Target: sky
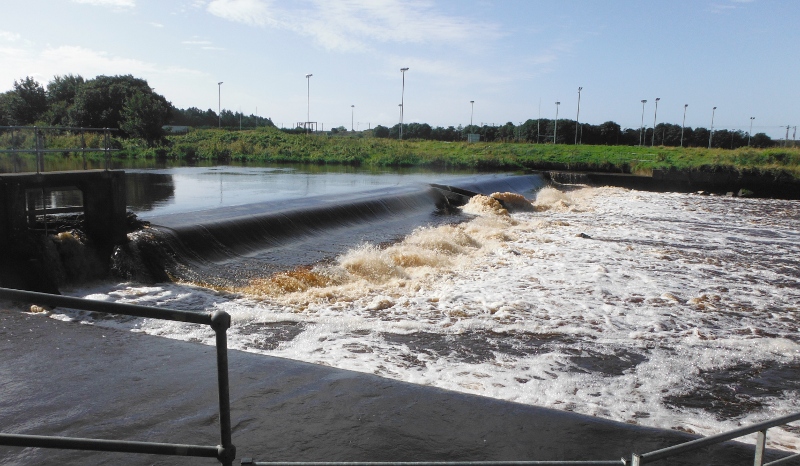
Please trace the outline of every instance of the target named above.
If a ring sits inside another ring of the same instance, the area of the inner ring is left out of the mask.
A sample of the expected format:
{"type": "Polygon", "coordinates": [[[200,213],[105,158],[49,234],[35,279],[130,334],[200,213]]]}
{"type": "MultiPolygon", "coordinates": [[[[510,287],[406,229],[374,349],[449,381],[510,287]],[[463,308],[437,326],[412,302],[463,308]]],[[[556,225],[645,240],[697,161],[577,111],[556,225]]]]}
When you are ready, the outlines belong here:
{"type": "Polygon", "coordinates": [[[547,0],[293,0],[2,0],[0,7],[0,93],[12,89],[15,81],[30,75],[44,85],[56,75],[77,74],[85,77],[130,74],[143,79],[178,108],[227,109],[271,118],[276,125],[290,127],[309,118],[326,129],[341,126],[358,129],[398,123],[402,99],[405,122],[424,122],[436,126],[491,124],[560,117],[596,124],[611,120],[626,128],[652,127],[653,121],[681,124],[686,103],[686,126],[709,128],[713,112],[714,128],[747,131],[753,116],[753,133],[764,132],[774,138],[784,138],[787,126],[800,123],[800,59],[800,2],[793,0],[611,0],[599,1],[547,0]]]}

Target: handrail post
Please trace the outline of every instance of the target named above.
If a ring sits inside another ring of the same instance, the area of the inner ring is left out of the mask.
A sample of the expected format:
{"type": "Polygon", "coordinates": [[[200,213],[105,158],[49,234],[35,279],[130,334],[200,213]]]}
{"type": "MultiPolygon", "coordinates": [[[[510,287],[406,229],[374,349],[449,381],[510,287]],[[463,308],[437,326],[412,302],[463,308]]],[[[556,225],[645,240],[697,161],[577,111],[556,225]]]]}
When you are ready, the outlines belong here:
{"type": "Polygon", "coordinates": [[[224,311],[215,311],[211,317],[211,327],[215,331],[216,343],[217,366],[220,418],[220,430],[221,444],[218,448],[218,460],[225,466],[231,466],[236,456],[236,450],[232,442],[230,411],[230,398],[227,351],[227,340],[226,331],[230,327],[231,319],[229,314],[224,311]]]}
{"type": "Polygon", "coordinates": [[[34,132],[36,160],[36,173],[39,174],[43,171],[43,163],[41,150],[40,131],[38,127],[34,126],[34,132]]]}
{"type": "Polygon", "coordinates": [[[766,439],[767,429],[762,430],[764,431],[759,431],[757,435],[756,446],[754,461],[754,466],[763,466],[765,449],[766,445],[766,439]]]}
{"type": "Polygon", "coordinates": [[[634,453],[632,455],[631,466],[640,466],[643,464],[641,455],[634,453]]]}

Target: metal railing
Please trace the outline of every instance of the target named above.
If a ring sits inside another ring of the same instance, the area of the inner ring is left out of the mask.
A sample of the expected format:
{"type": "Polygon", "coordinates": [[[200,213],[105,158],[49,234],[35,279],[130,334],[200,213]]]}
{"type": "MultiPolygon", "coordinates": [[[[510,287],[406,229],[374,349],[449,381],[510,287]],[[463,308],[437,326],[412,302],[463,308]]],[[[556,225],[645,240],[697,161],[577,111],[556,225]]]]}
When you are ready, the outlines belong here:
{"type": "MultiPolygon", "coordinates": [[[[226,332],[230,325],[230,317],[226,312],[200,313],[135,305],[104,302],[32,292],[0,288],[0,299],[28,302],[98,312],[209,325],[215,331],[219,398],[221,445],[210,446],[128,441],[123,441],[0,433],[0,445],[24,447],[52,448],[217,458],[225,466],[231,466],[236,454],[236,449],[232,443],[231,430],[226,332]]],[[[251,458],[243,458],[240,464],[258,466],[449,466],[458,465],[481,466],[595,466],[640,466],[731,440],[754,433],[758,434],[756,442],[754,466],[779,466],[800,459],[800,454],[792,455],[764,464],[768,429],[800,420],[799,412],[731,431],[687,442],[642,454],[632,453],[630,463],[624,458],[606,461],[474,461],[428,462],[292,462],[288,461],[266,462],[256,461],[251,458]]]]}
{"type": "Polygon", "coordinates": [[[754,461],[754,466],[776,466],[800,458],[800,454],[793,455],[768,463],[764,463],[764,456],[766,448],[766,437],[768,428],[784,425],[800,419],[800,412],[798,412],[731,431],[691,441],[670,447],[653,451],[648,453],[632,455],[632,466],[639,466],[652,463],[656,461],[724,442],[754,433],[758,433],[754,461]]]}
{"type": "Polygon", "coordinates": [[[200,313],[127,304],[112,303],[40,293],[0,288],[0,299],[25,302],[97,312],[208,325],[214,330],[216,339],[216,356],[219,399],[220,429],[221,445],[212,446],[93,439],[0,433],[0,445],[23,447],[32,447],[165,455],[215,458],[225,466],[231,466],[237,452],[232,442],[230,412],[227,343],[226,333],[231,321],[229,314],[223,311],[216,311],[212,313],[200,313]]]}
{"type": "MultiPolygon", "coordinates": [[[[44,153],[81,153],[83,157],[83,170],[87,169],[86,153],[93,152],[103,152],[105,156],[105,170],[110,169],[110,161],[111,153],[119,150],[111,148],[111,132],[120,131],[115,128],[95,128],[48,126],[0,126],[0,131],[11,131],[11,147],[7,149],[0,149],[0,153],[9,153],[14,157],[21,153],[32,153],[36,155],[36,173],[38,174],[44,171],[44,153]],[[45,148],[45,131],[68,131],[81,134],[81,148],[45,148]],[[35,147],[26,148],[16,147],[18,137],[16,133],[22,131],[33,131],[35,147]],[[86,147],[85,132],[94,133],[103,132],[103,147],[86,147]]],[[[15,157],[13,164],[14,172],[18,171],[18,161],[15,157]]]]}
{"type": "Polygon", "coordinates": [[[627,465],[626,459],[607,461],[464,461],[442,462],[256,462],[249,458],[242,458],[241,465],[266,466],[453,466],[457,465],[478,466],[614,466],[627,465]]]}

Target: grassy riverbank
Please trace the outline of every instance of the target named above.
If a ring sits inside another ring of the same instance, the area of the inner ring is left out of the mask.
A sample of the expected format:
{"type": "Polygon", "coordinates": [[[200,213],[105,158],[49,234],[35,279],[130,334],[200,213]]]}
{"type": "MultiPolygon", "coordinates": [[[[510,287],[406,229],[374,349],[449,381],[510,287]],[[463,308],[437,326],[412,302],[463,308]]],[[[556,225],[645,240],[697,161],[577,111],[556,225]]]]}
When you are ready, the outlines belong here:
{"type": "MultiPolygon", "coordinates": [[[[698,170],[732,170],[772,173],[782,172],[800,180],[800,148],[741,149],[729,150],[697,148],[569,145],[518,143],[479,143],[428,141],[421,140],[405,141],[369,137],[286,134],[274,128],[260,128],[255,130],[233,131],[211,129],[195,130],[183,135],[171,135],[161,146],[149,147],[143,142],[135,139],[113,141],[118,149],[115,157],[145,159],[169,158],[178,160],[226,162],[230,160],[265,163],[290,163],[335,164],[384,167],[404,167],[409,166],[506,170],[529,169],[569,169],[626,172],[646,174],[655,169],[698,170]]],[[[77,136],[60,136],[50,141],[49,147],[81,147],[77,136]]],[[[102,146],[99,141],[87,141],[87,146],[102,146]]],[[[96,153],[92,157],[103,157],[96,153]]]]}
{"type": "Polygon", "coordinates": [[[717,149],[660,147],[563,145],[518,143],[479,143],[428,141],[402,141],[364,137],[330,137],[318,135],[296,135],[265,128],[257,130],[235,132],[215,130],[197,130],[185,135],[170,136],[166,145],[158,148],[149,148],[128,144],[122,154],[133,157],[165,157],[181,159],[234,160],[249,161],[364,165],[381,166],[417,166],[492,169],[531,169],[560,166],[578,169],[620,171],[647,173],[654,169],[674,169],[683,170],[720,169],[755,170],[765,172],[784,171],[800,179],[800,148],[786,148],[721,150],[717,149]]]}

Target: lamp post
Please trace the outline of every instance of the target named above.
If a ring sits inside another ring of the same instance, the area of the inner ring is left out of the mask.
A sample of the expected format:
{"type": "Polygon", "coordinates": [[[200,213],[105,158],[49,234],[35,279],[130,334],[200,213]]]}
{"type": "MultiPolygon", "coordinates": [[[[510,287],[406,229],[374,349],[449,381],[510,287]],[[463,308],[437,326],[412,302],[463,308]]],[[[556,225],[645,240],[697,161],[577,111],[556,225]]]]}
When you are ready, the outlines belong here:
{"type": "Polygon", "coordinates": [[[351,105],[351,133],[353,130],[354,112],[354,105],[351,105]]]}
{"type": "Polygon", "coordinates": [[[474,108],[474,100],[472,100],[470,101],[471,105],[471,111],[470,124],[470,128],[473,124],[474,108]]]}
{"type": "Polygon", "coordinates": [[[640,132],[640,148],[643,144],[643,128],[644,130],[643,122],[643,118],[645,105],[647,101],[647,100],[642,99],[641,102],[643,106],[642,110],[642,114],[640,132]]]}
{"type": "Polygon", "coordinates": [[[581,95],[582,87],[578,87],[578,102],[577,109],[576,122],[575,141],[575,145],[579,144],[578,143],[578,135],[579,123],[580,103],[580,99],[581,95]]]}
{"type": "MultiPolygon", "coordinates": [[[[402,123],[402,110],[403,104],[401,103],[402,104],[398,104],[399,109],[400,113],[400,120],[402,123]]],[[[400,130],[402,130],[402,125],[401,123],[400,130]]]]}
{"type": "Polygon", "coordinates": [[[400,69],[402,76],[402,90],[401,94],[400,115],[400,120],[399,139],[402,139],[403,126],[404,108],[404,78],[405,72],[409,70],[408,66],[400,69]]]}
{"type": "Polygon", "coordinates": [[[305,76],[307,80],[307,115],[306,126],[307,134],[309,133],[310,117],[310,78],[314,75],[310,73],[305,75],[305,76]]]}
{"type": "Polygon", "coordinates": [[[656,98],[655,101],[654,123],[653,128],[653,134],[651,140],[651,147],[655,146],[654,145],[654,142],[656,130],[657,112],[658,103],[660,99],[661,98],[656,98]]]}
{"type": "Polygon", "coordinates": [[[681,137],[680,146],[682,147],[683,140],[684,134],[685,123],[686,111],[688,107],[688,104],[685,104],[684,107],[683,123],[682,124],[681,137]]]}
{"type": "Polygon", "coordinates": [[[748,147],[750,146],[751,140],[752,131],[753,119],[754,121],[755,117],[750,117],[750,129],[748,135],[748,147]]]}
{"type": "Polygon", "coordinates": [[[218,128],[221,128],[221,84],[223,84],[223,82],[218,82],[218,128]]]}
{"type": "Polygon", "coordinates": [[[710,132],[709,139],[709,144],[708,148],[710,149],[712,144],[713,132],[713,125],[715,113],[715,111],[717,107],[715,105],[712,110],[712,116],[710,132]]]}
{"type": "Polygon", "coordinates": [[[557,111],[556,112],[555,124],[554,131],[554,144],[557,144],[557,133],[558,113],[559,107],[560,105],[560,101],[556,101],[558,102],[555,102],[557,111]]]}

